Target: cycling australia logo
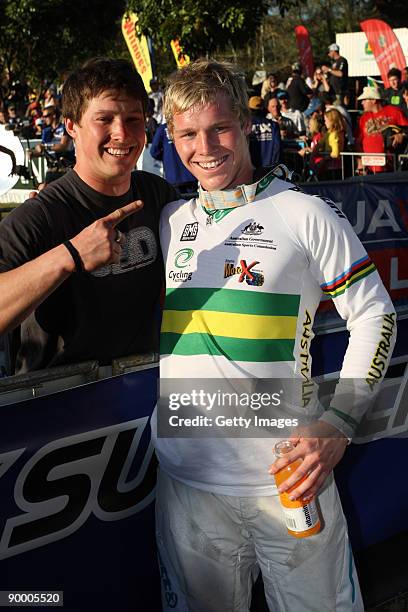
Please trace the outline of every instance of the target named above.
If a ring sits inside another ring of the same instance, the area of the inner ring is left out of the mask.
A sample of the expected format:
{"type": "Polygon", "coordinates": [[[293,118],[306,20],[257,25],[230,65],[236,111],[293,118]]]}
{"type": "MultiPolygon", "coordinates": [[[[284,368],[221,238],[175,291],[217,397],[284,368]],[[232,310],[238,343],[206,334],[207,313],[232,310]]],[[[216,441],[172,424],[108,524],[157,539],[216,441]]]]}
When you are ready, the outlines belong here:
{"type": "Polygon", "coordinates": [[[184,248],[179,250],[175,254],[174,261],[174,265],[178,270],[170,270],[168,276],[169,279],[175,282],[186,282],[191,280],[194,273],[184,269],[190,267],[190,261],[193,257],[194,253],[193,249],[189,248],[184,248]]]}
{"type": "Polygon", "coordinates": [[[188,266],[188,262],[190,261],[194,254],[194,251],[190,248],[183,248],[176,252],[175,256],[174,263],[177,268],[185,268],[188,266]]]}
{"type": "Polygon", "coordinates": [[[254,261],[248,265],[245,260],[240,260],[239,265],[236,265],[234,261],[230,260],[226,260],[224,266],[224,278],[229,278],[236,275],[239,275],[238,282],[242,283],[245,281],[248,285],[255,286],[262,286],[264,283],[264,276],[263,271],[255,268],[261,262],[257,261],[254,261]]]}
{"type": "Polygon", "coordinates": [[[190,224],[186,224],[184,228],[181,236],[180,241],[195,241],[198,233],[198,222],[195,222],[190,224]]]}

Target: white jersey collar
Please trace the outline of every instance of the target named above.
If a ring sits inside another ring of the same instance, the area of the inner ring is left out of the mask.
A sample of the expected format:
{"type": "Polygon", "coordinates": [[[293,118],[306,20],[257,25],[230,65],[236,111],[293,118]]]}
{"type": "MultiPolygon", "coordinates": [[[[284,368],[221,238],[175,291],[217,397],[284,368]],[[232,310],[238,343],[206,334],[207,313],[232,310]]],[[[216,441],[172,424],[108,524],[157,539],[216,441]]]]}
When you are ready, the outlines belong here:
{"type": "Polygon", "coordinates": [[[258,194],[265,190],[275,178],[279,178],[283,180],[290,180],[292,173],[283,164],[279,164],[259,180],[249,185],[243,184],[230,189],[209,191],[204,190],[199,184],[198,195],[199,201],[202,207],[207,211],[235,208],[253,202],[258,194]]]}

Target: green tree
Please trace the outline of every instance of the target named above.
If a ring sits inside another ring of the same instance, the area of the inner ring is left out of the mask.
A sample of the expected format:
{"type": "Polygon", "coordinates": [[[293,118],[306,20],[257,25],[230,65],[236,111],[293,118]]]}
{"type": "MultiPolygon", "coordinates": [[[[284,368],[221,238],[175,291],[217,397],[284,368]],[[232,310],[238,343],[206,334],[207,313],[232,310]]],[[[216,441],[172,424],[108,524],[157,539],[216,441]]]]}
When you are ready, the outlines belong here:
{"type": "MultiPolygon", "coordinates": [[[[47,76],[52,78],[91,56],[98,54],[112,54],[112,49],[120,35],[120,20],[124,10],[124,3],[120,0],[77,0],[70,2],[63,0],[0,0],[0,71],[10,78],[24,76],[39,80],[47,76]]],[[[120,51],[126,52],[123,44],[120,51]]]]}
{"type": "Polygon", "coordinates": [[[406,26],[408,22],[408,4],[406,0],[394,0],[391,2],[388,0],[373,0],[378,13],[378,17],[388,23],[393,28],[406,26]]]}
{"type": "Polygon", "coordinates": [[[170,41],[174,38],[179,38],[189,55],[193,58],[201,55],[212,54],[217,50],[231,47],[236,48],[245,44],[256,35],[257,30],[268,10],[272,0],[259,0],[255,3],[251,3],[246,0],[183,0],[158,0],[154,3],[149,0],[129,0],[128,7],[138,14],[140,26],[143,32],[152,38],[156,46],[164,50],[169,48],[170,41]]]}

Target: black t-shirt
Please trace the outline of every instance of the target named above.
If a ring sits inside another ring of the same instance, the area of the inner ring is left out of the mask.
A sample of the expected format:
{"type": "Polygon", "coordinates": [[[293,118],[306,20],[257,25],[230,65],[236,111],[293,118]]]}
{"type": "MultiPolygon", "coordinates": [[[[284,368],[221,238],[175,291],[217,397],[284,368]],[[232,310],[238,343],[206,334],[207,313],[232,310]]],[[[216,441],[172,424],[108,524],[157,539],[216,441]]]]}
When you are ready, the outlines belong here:
{"type": "Polygon", "coordinates": [[[294,110],[298,110],[302,113],[308,106],[309,102],[309,98],[308,96],[312,94],[312,90],[308,87],[303,79],[298,75],[293,75],[290,83],[287,88],[287,92],[289,96],[289,107],[294,110]]]}
{"type": "Polygon", "coordinates": [[[164,205],[178,197],[176,191],[160,177],[144,172],[133,172],[129,191],[120,197],[106,196],[92,189],[72,170],[58,180],[52,183],[35,198],[25,201],[0,224],[0,272],[11,270],[35,258],[76,235],[85,227],[118,208],[137,199],[144,200],[144,208],[123,220],[118,226],[126,238],[120,263],[106,265],[91,273],[74,273],[55,290],[21,325],[21,345],[17,358],[16,371],[20,373],[63,364],[97,359],[101,365],[111,364],[112,359],[136,353],[143,353],[158,349],[157,304],[163,281],[163,268],[158,235],[159,216],[164,205]]]}
{"type": "Polygon", "coordinates": [[[330,84],[336,94],[343,94],[347,92],[348,86],[348,63],[345,58],[340,56],[340,57],[333,61],[331,68],[335,70],[341,70],[343,74],[341,78],[330,73],[330,79],[329,77],[330,84]]]}

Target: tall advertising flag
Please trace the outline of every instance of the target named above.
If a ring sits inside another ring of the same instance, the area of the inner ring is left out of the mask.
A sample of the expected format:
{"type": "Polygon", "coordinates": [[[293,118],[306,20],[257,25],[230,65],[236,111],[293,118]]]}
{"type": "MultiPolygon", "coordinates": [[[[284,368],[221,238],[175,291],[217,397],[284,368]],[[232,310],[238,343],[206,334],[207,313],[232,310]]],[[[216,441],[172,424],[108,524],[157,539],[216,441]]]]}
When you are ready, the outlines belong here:
{"type": "Polygon", "coordinates": [[[295,32],[297,45],[299,53],[299,60],[303,70],[308,77],[312,78],[314,73],[314,65],[312,48],[309,33],[306,27],[300,25],[295,27],[295,32]]]}
{"type": "Polygon", "coordinates": [[[150,81],[153,75],[147,38],[143,35],[141,35],[137,24],[138,18],[135,13],[129,12],[124,15],[122,19],[122,32],[128,47],[131,56],[137,70],[141,76],[145,87],[148,92],[150,91],[150,81]]]}
{"type": "Polygon", "coordinates": [[[173,39],[170,44],[177,64],[177,67],[180,68],[190,63],[190,57],[184,53],[181,45],[179,39],[173,39]]]}
{"type": "Polygon", "coordinates": [[[361,29],[365,32],[371,49],[373,53],[379,69],[381,77],[384,83],[385,87],[389,87],[387,73],[391,68],[395,67],[401,70],[406,66],[405,57],[398,39],[394,32],[388,24],[381,20],[373,19],[360,22],[361,29]]]}

